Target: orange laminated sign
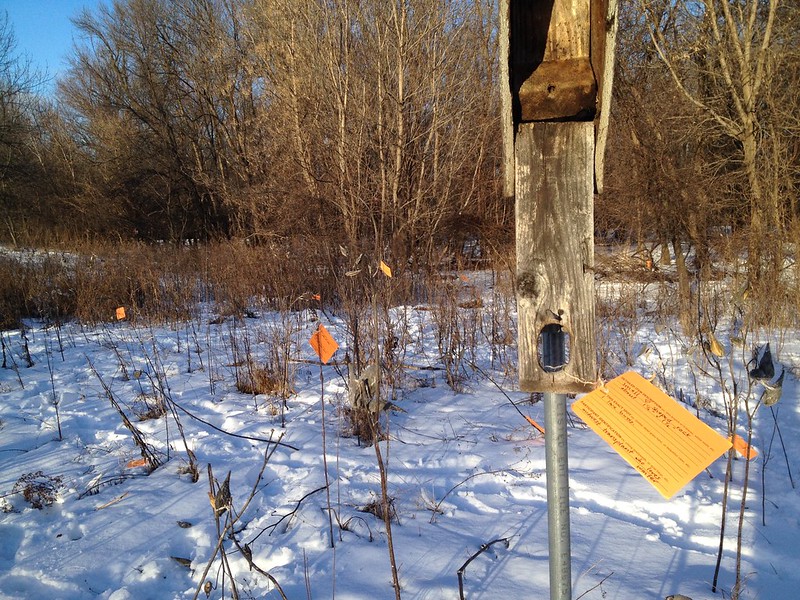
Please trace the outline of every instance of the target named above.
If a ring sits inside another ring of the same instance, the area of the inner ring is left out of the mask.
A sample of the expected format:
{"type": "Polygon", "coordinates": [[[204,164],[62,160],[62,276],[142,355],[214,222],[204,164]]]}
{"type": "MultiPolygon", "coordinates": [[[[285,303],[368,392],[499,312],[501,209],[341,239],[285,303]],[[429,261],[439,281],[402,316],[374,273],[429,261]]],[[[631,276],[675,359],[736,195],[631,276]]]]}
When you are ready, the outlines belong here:
{"type": "Polygon", "coordinates": [[[387,277],[391,278],[392,276],[392,271],[390,267],[383,261],[381,260],[379,265],[381,270],[387,277]]]}
{"type": "Polygon", "coordinates": [[[723,437],[637,373],[627,372],[573,403],[572,407],[575,413],[660,492],[666,499],[670,498],[731,447],[731,441],[723,437]]]}
{"type": "Polygon", "coordinates": [[[338,348],[338,344],[323,325],[319,324],[318,328],[312,335],[309,341],[311,345],[323,363],[327,364],[338,348]]]}
{"type": "Polygon", "coordinates": [[[118,307],[117,309],[116,307],[115,315],[117,320],[124,320],[126,317],[126,312],[124,307],[118,307]]]}

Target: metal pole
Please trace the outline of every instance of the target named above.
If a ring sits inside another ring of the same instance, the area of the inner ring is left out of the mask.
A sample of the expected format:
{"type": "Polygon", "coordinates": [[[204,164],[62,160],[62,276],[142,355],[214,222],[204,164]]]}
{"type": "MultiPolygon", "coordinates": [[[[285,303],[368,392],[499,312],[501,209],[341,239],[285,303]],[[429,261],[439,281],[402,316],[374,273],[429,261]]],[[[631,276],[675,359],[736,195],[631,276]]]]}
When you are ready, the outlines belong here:
{"type": "MultiPolygon", "coordinates": [[[[572,600],[571,576],[568,459],[566,422],[566,395],[555,393],[544,393],[548,523],[550,600],[572,600]]],[[[542,331],[542,366],[545,371],[561,370],[566,362],[565,335],[560,325],[548,325],[542,331]]]]}

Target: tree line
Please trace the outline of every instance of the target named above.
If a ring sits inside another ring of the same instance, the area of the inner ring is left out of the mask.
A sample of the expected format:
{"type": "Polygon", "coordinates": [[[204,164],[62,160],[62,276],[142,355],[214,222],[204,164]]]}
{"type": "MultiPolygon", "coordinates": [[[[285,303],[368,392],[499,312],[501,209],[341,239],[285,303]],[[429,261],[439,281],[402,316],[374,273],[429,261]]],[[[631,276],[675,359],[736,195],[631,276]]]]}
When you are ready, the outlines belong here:
{"type": "MultiPolygon", "coordinates": [[[[513,228],[513,205],[502,195],[502,157],[499,120],[499,70],[497,23],[500,0],[115,0],[76,16],[77,40],[69,67],[50,97],[37,92],[36,77],[14,51],[13,30],[6,18],[0,31],[0,198],[3,204],[3,239],[48,235],[177,240],[243,239],[258,244],[300,235],[359,249],[366,239],[404,261],[468,239],[509,242],[513,228]]],[[[732,235],[746,247],[754,280],[783,268],[788,243],[797,239],[800,166],[800,55],[800,8],[793,0],[622,0],[606,190],[596,203],[598,233],[671,248],[684,257],[691,246],[699,270],[711,270],[720,237],[732,235]]]]}
{"type": "Polygon", "coordinates": [[[671,245],[679,261],[692,247],[697,268],[707,276],[715,261],[712,253],[729,244],[733,252],[745,249],[751,284],[783,270],[786,254],[798,240],[798,198],[800,178],[800,96],[796,92],[800,76],[800,4],[783,0],[705,0],[701,1],[633,0],[621,4],[620,33],[610,152],[611,188],[600,200],[599,218],[610,227],[622,225],[637,238],[657,240],[663,249],[671,245]]]}

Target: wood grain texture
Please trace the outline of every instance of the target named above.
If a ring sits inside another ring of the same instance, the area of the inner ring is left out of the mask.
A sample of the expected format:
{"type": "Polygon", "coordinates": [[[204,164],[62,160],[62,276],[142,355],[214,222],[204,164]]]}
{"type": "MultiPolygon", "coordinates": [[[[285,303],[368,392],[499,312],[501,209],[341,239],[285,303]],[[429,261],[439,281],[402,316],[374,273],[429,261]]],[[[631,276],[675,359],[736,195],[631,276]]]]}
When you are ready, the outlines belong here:
{"type": "Polygon", "coordinates": [[[519,328],[519,367],[520,389],[528,391],[564,393],[594,390],[597,377],[595,352],[593,251],[594,127],[593,122],[556,122],[552,123],[523,123],[519,125],[515,142],[516,174],[517,291],[519,328]],[[545,372],[539,363],[538,342],[540,331],[550,323],[560,323],[569,335],[569,361],[562,371],[545,372]]]}
{"type": "Polygon", "coordinates": [[[544,61],[558,61],[590,56],[590,0],[555,0],[553,4],[549,33],[545,50],[544,61]]]}
{"type": "Polygon", "coordinates": [[[603,190],[605,153],[610,115],[617,33],[618,29],[618,0],[592,0],[591,49],[591,61],[597,82],[597,111],[595,117],[595,192],[601,194],[603,190]]]}
{"type": "Polygon", "coordinates": [[[596,82],[590,61],[591,41],[591,0],[542,0],[535,2],[523,0],[510,0],[511,67],[512,89],[516,101],[515,111],[519,121],[534,121],[558,119],[593,119],[596,109],[596,82]]]}
{"type": "Polygon", "coordinates": [[[500,0],[499,7],[499,53],[501,108],[501,134],[503,154],[503,195],[505,199],[512,199],[515,193],[514,189],[515,177],[513,104],[510,67],[510,0],[500,0]]]}
{"type": "Polygon", "coordinates": [[[585,57],[542,62],[522,85],[519,91],[519,102],[522,121],[539,121],[559,119],[576,119],[587,120],[592,119],[596,112],[597,89],[594,75],[589,59],[585,57]]]}

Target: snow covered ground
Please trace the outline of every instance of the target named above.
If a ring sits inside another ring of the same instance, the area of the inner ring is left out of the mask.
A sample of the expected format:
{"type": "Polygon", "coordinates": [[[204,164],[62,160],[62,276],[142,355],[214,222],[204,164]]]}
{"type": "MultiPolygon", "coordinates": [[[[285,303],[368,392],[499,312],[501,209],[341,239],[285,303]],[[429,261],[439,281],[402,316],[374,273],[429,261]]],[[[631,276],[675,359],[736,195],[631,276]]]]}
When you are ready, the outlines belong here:
{"type": "MultiPolygon", "coordinates": [[[[234,509],[240,512],[252,490],[256,491],[233,530],[260,570],[269,572],[290,599],[394,599],[385,524],[368,509],[380,504],[380,477],[374,448],[347,435],[346,382],[332,365],[323,368],[324,414],[319,369],[308,340],[318,324],[312,311],[298,313],[292,348],[295,390],[282,414],[279,399],[237,392],[231,335],[248,335],[253,356],[261,357],[277,315],[212,324],[208,315],[178,326],[139,327],[123,322],[91,329],[69,322],[58,329],[33,322],[26,331],[3,332],[5,367],[0,374],[0,598],[127,599],[206,598],[202,585],[211,581],[210,598],[232,597],[218,557],[203,576],[217,544],[217,528],[209,499],[208,464],[220,483],[228,472],[234,509]],[[189,461],[174,414],[138,422],[161,385],[200,468],[198,483],[185,473],[189,461]],[[142,457],[111,396],[164,464],[150,474],[135,462],[142,457]],[[37,510],[23,497],[26,486],[35,501],[51,487],[56,501],[37,510]],[[330,485],[326,493],[323,451],[326,455],[330,485]],[[260,478],[265,452],[273,451],[260,478]],[[331,548],[329,513],[333,520],[334,544],[331,548]]],[[[403,599],[459,599],[457,572],[484,545],[500,539],[464,569],[464,598],[548,598],[548,548],[544,438],[513,407],[544,425],[543,404],[518,391],[486,344],[479,347],[460,394],[446,384],[441,368],[429,312],[406,307],[405,363],[410,365],[397,388],[396,409],[388,413],[389,441],[380,445],[388,466],[388,489],[396,516],[392,530],[403,599]]],[[[718,592],[710,592],[719,541],[725,457],[720,459],[668,502],[594,433],[573,418],[569,433],[573,597],[613,600],[660,599],[679,592],[696,600],[731,596],[744,459],[736,460],[718,592]]],[[[770,341],[778,369],[787,368],[781,402],[756,412],[754,442],[761,455],[751,463],[750,486],[742,536],[743,598],[779,599],[795,597],[800,586],[800,489],[800,415],[797,378],[800,371],[800,339],[791,333],[763,333],[743,350],[718,333],[725,350],[745,356],[753,344],[770,341]]],[[[699,413],[703,421],[724,433],[719,383],[697,371],[703,356],[682,345],[673,332],[644,320],[615,342],[635,359],[631,368],[693,401],[700,396],[712,410],[699,413]]],[[[274,584],[250,566],[231,539],[222,540],[241,598],[280,598],[274,584]]],[[[334,316],[319,316],[342,346],[333,360],[343,359],[347,337],[344,323],[334,316]]],[[[735,376],[745,373],[737,357],[735,376]]]]}

